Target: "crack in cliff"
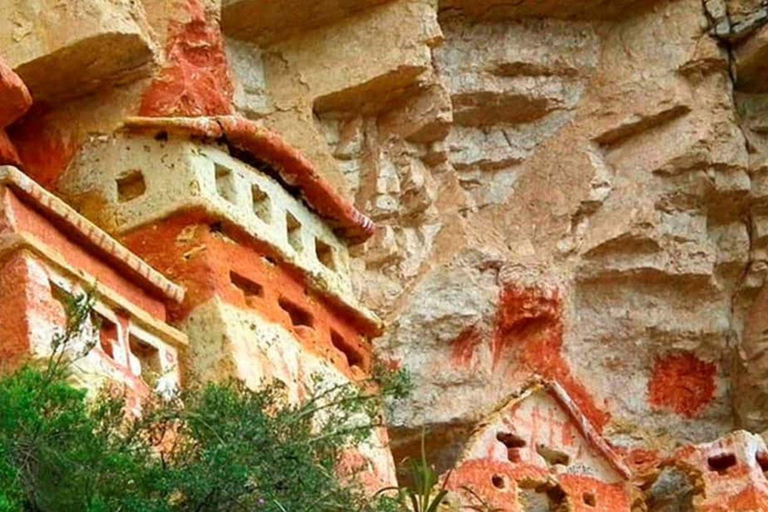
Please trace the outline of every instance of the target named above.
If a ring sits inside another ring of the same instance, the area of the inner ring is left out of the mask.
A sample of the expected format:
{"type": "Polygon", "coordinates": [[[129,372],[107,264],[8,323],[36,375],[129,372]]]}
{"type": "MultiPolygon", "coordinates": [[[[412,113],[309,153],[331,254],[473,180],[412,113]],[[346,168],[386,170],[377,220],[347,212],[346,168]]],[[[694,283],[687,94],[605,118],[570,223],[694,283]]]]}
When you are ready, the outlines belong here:
{"type": "MultiPolygon", "coordinates": [[[[738,113],[736,94],[738,90],[738,77],[735,53],[735,45],[768,22],[768,8],[763,9],[745,21],[734,23],[730,5],[726,2],[719,3],[724,15],[719,18],[710,8],[710,0],[702,0],[702,8],[710,26],[710,34],[726,52],[728,77],[731,83],[730,95],[732,108],[735,113],[736,124],[742,136],[747,154],[751,153],[751,147],[744,123],[738,113]]],[[[739,392],[733,378],[742,374],[740,362],[743,351],[743,330],[737,329],[738,307],[737,303],[740,295],[746,291],[745,287],[753,262],[754,238],[752,206],[751,200],[740,220],[746,225],[748,248],[747,259],[729,295],[729,334],[726,338],[726,360],[731,378],[728,382],[726,391],[731,405],[732,414],[738,424],[740,416],[734,394],[739,392]]],[[[751,175],[751,168],[746,171],[751,175]]]]}

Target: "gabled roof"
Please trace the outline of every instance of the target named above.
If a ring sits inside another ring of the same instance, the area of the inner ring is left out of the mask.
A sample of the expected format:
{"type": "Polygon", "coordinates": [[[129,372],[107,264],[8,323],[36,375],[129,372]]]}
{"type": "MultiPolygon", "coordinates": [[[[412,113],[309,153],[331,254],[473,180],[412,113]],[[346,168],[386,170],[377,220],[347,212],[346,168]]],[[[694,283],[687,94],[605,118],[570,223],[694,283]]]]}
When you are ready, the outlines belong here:
{"type": "MultiPolygon", "coordinates": [[[[477,439],[498,421],[512,412],[524,402],[538,393],[547,393],[572,421],[590,448],[607,462],[622,478],[627,479],[631,478],[631,472],[617,452],[610,445],[597,431],[560,384],[556,382],[550,381],[535,377],[525,387],[521,392],[510,399],[505,403],[493,414],[479,425],[476,430],[473,439],[477,439]]],[[[472,450],[472,440],[467,445],[468,450],[472,450]]]]}
{"type": "Polygon", "coordinates": [[[19,193],[22,198],[27,200],[47,218],[56,225],[63,228],[69,236],[78,237],[85,241],[90,248],[112,261],[117,269],[131,276],[145,288],[164,298],[179,302],[183,300],[185,292],[183,288],[172,282],[99,228],[83,217],[61,200],[46,190],[16,168],[9,166],[0,166],[0,185],[7,186],[19,193]]]}
{"type": "Polygon", "coordinates": [[[327,181],[322,178],[312,163],[275,133],[258,125],[254,121],[236,116],[216,116],[212,117],[176,118],[150,117],[130,117],[123,123],[126,129],[137,132],[156,134],[163,132],[204,139],[223,140],[233,149],[243,152],[249,157],[266,163],[277,172],[279,179],[287,185],[297,188],[306,204],[343,236],[355,242],[367,240],[375,231],[375,224],[338,193],[327,181]]]}
{"type": "Polygon", "coordinates": [[[622,459],[607,441],[597,431],[560,384],[556,382],[545,382],[544,387],[551,396],[552,396],[574,421],[577,425],[581,433],[590,445],[608,461],[623,477],[627,479],[631,477],[631,472],[622,459]]]}

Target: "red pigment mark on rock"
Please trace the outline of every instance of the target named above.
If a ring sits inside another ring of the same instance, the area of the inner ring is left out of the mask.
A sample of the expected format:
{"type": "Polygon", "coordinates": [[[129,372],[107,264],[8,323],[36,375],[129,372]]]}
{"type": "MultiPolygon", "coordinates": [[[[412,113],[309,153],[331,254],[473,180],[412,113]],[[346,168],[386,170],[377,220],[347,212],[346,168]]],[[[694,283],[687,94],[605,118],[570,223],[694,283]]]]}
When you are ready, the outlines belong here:
{"type": "Polygon", "coordinates": [[[648,401],[653,408],[671,410],[678,414],[688,418],[693,418],[703,411],[713,398],[715,390],[715,383],[716,365],[701,360],[688,351],[683,353],[670,355],[656,361],[648,391],[648,401]]]}
{"type": "Polygon", "coordinates": [[[560,384],[597,431],[601,432],[610,419],[610,414],[599,407],[583,385],[574,377],[568,364],[562,354],[563,335],[562,308],[562,300],[557,290],[546,290],[536,287],[523,287],[511,284],[504,287],[500,296],[493,343],[494,363],[497,367],[502,360],[513,359],[524,369],[560,384]]]}
{"type": "Polygon", "coordinates": [[[480,330],[474,325],[465,328],[451,343],[452,349],[452,363],[462,367],[466,367],[470,365],[473,359],[477,347],[480,343],[482,338],[480,330]]]}
{"type": "Polygon", "coordinates": [[[0,59],[0,165],[8,165],[21,166],[21,160],[14,146],[4,128],[16,121],[28,111],[32,104],[31,95],[20,77],[0,59]]]}
{"type": "Polygon", "coordinates": [[[11,127],[8,133],[17,150],[25,172],[38,183],[48,189],[53,190],[60,175],[68,166],[77,151],[77,145],[69,135],[63,134],[48,121],[43,113],[34,108],[32,113],[11,127]]]}
{"type": "Polygon", "coordinates": [[[231,102],[234,91],[223,46],[220,28],[217,21],[213,20],[200,0],[188,0],[189,22],[170,21],[168,29],[167,65],[145,93],[140,109],[141,115],[152,116],[195,116],[228,114],[232,112],[231,102]]]}

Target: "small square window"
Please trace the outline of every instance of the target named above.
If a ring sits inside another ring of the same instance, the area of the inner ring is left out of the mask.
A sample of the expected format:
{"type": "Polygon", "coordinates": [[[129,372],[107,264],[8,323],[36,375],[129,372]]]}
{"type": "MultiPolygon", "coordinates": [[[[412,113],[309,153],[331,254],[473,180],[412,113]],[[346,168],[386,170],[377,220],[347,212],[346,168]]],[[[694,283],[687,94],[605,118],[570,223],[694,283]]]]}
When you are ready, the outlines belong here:
{"type": "Polygon", "coordinates": [[[303,308],[284,298],[280,298],[278,302],[280,307],[287,312],[290,318],[292,325],[298,327],[298,326],[313,327],[314,321],[312,314],[303,308]]]}
{"type": "Polygon", "coordinates": [[[121,203],[129,202],[143,195],[146,191],[146,184],[142,172],[138,170],[131,170],[116,180],[117,185],[118,201],[121,203]]]}
{"type": "Polygon", "coordinates": [[[288,241],[295,251],[300,253],[303,249],[302,232],[302,225],[294,215],[287,211],[286,218],[286,228],[288,241]]]}
{"type": "Polygon", "coordinates": [[[320,263],[329,269],[335,271],[337,270],[336,263],[336,257],[334,248],[328,244],[319,239],[315,240],[316,255],[320,263]]]}
{"type": "Polygon", "coordinates": [[[263,221],[267,223],[271,223],[271,202],[269,197],[259,186],[254,184],[251,188],[253,212],[263,221]]]}
{"type": "Polygon", "coordinates": [[[219,164],[215,164],[215,174],[216,188],[218,195],[231,203],[236,203],[236,196],[235,179],[233,171],[219,164]]]}
{"type": "Polygon", "coordinates": [[[161,376],[162,368],[159,351],[158,349],[150,344],[139,339],[133,335],[129,335],[129,341],[130,351],[140,363],[139,375],[145,382],[149,383],[161,376]]]}

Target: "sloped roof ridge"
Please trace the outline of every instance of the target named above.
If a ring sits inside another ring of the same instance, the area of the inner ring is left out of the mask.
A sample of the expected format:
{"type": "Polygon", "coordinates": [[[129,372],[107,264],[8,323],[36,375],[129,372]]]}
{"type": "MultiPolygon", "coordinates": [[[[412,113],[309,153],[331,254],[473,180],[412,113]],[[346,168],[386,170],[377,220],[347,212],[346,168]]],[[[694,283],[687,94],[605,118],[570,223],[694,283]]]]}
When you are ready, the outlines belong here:
{"type": "Polygon", "coordinates": [[[487,418],[478,424],[472,436],[473,438],[490,425],[499,417],[534,394],[539,391],[545,391],[557,402],[574,422],[582,435],[589,444],[596,449],[623,478],[630,479],[633,474],[616,451],[594,427],[586,416],[581,411],[562,386],[557,382],[548,380],[538,376],[534,376],[525,383],[522,388],[504,402],[487,418]]]}
{"type": "Polygon", "coordinates": [[[184,299],[185,289],[172,282],[105,232],[78,213],[63,201],[45,189],[25,174],[13,166],[0,166],[0,184],[10,186],[34,203],[46,217],[53,218],[62,224],[75,231],[87,240],[94,248],[120,263],[129,272],[135,277],[142,281],[146,287],[167,298],[180,303],[184,299]]]}
{"type": "Polygon", "coordinates": [[[277,133],[258,125],[255,121],[238,116],[229,115],[206,117],[128,117],[122,125],[129,131],[181,134],[191,137],[226,141],[229,146],[266,163],[275,169],[281,180],[299,190],[304,201],[311,209],[330,224],[345,237],[354,242],[365,241],[374,234],[376,227],[372,220],[354,207],[352,203],[335,190],[333,186],[322,177],[313,164],[296,149],[290,145],[277,133]]]}

